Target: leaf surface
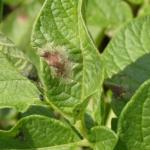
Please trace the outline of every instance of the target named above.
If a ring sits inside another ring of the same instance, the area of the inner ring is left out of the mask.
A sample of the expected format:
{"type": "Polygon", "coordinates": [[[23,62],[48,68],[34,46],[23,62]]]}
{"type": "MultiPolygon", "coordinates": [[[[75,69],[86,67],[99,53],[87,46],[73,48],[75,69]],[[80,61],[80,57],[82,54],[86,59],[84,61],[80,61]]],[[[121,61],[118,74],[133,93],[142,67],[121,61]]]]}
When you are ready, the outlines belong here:
{"type": "Polygon", "coordinates": [[[91,129],[90,138],[93,142],[94,150],[113,150],[117,142],[117,137],[113,131],[105,127],[95,127],[91,129]]]}
{"type": "Polygon", "coordinates": [[[94,93],[99,90],[102,83],[102,77],[103,71],[100,60],[100,57],[96,48],[95,47],[88,34],[83,20],[81,12],[82,6],[82,1],[70,0],[53,0],[46,0],[34,26],[32,38],[32,44],[37,48],[39,53],[43,53],[48,52],[49,55],[54,54],[53,59],[56,58],[58,59],[60,57],[61,62],[57,62],[58,66],[55,66],[55,63],[50,58],[49,62],[50,64],[49,66],[44,58],[41,58],[41,68],[42,78],[45,85],[46,94],[51,102],[59,107],[66,107],[70,108],[81,102],[94,93]]]}
{"type": "MultiPolygon", "coordinates": [[[[32,0],[30,1],[22,1],[23,4],[22,4],[9,14],[2,23],[0,27],[2,32],[10,39],[12,40],[19,49],[19,50],[24,52],[26,55],[36,67],[39,67],[39,58],[35,53],[35,52],[31,47],[30,42],[32,26],[37,14],[42,6],[39,0],[36,1],[32,0]]],[[[20,0],[14,1],[9,0],[9,2],[15,5],[16,2],[21,2],[20,0]]],[[[31,69],[31,66],[30,67],[31,69]]]]}
{"type": "Polygon", "coordinates": [[[32,63],[31,62],[28,58],[20,49],[16,48],[14,44],[5,36],[1,33],[0,34],[0,41],[1,41],[0,45],[2,53],[6,56],[9,61],[13,64],[22,75],[27,77],[32,69],[33,67],[32,63]],[[7,45],[9,42],[10,46],[7,45]]]}
{"type": "Polygon", "coordinates": [[[117,34],[108,45],[102,55],[102,60],[106,69],[106,78],[111,78],[111,79],[107,81],[110,82],[113,86],[113,91],[115,91],[115,98],[113,106],[114,108],[119,106],[120,105],[124,106],[125,104],[130,98],[138,87],[146,80],[149,79],[150,71],[149,72],[150,54],[150,47],[149,43],[150,35],[149,29],[150,23],[150,17],[148,16],[144,17],[138,18],[134,20],[127,25],[120,31],[117,34]]]}
{"type": "Polygon", "coordinates": [[[61,145],[64,145],[64,150],[73,147],[75,147],[75,144],[70,145],[66,146],[64,144],[72,143],[78,141],[79,139],[77,135],[73,132],[71,128],[67,127],[62,123],[59,121],[42,116],[34,115],[32,116],[26,117],[20,120],[15,127],[10,130],[6,131],[0,131],[0,149],[29,149],[27,150],[34,149],[45,149],[47,150],[62,148],[61,145]]]}
{"type": "Polygon", "coordinates": [[[12,0],[14,1],[9,0],[5,0],[4,2],[9,5],[14,6],[16,6],[21,3],[21,0],[12,0]]]}
{"type": "Polygon", "coordinates": [[[150,52],[149,38],[150,38],[149,28],[150,24],[150,17],[148,16],[146,17],[144,17],[138,18],[134,20],[127,25],[114,37],[110,43],[106,48],[103,54],[103,58],[102,58],[105,64],[107,77],[110,77],[115,74],[122,70],[130,64],[133,63],[139,58],[150,52]]]}
{"type": "Polygon", "coordinates": [[[55,116],[55,115],[52,109],[50,108],[46,105],[39,105],[35,104],[37,105],[31,105],[26,111],[21,114],[21,116],[22,118],[30,115],[40,115],[52,118],[56,117],[55,116]]]}
{"type": "Polygon", "coordinates": [[[128,4],[120,0],[89,0],[87,5],[86,12],[86,19],[89,30],[92,35],[93,38],[96,42],[98,44],[101,35],[105,33],[102,32],[110,33],[108,32],[113,32],[125,23],[132,19],[132,13],[130,8],[128,4]]]}
{"type": "Polygon", "coordinates": [[[120,142],[121,142],[125,145],[126,145],[127,150],[149,150],[150,148],[150,142],[149,144],[150,138],[150,129],[149,131],[150,123],[150,113],[149,109],[150,105],[150,80],[148,80],[137,90],[135,94],[130,101],[123,110],[120,117],[118,128],[118,133],[120,138],[120,142]]]}
{"type": "Polygon", "coordinates": [[[134,4],[140,4],[144,3],[144,0],[127,0],[130,2],[134,4]]]}
{"type": "Polygon", "coordinates": [[[0,107],[15,107],[18,111],[22,111],[26,109],[29,105],[34,103],[39,100],[39,92],[37,88],[29,81],[19,73],[15,67],[13,66],[8,57],[8,53],[12,56],[16,54],[17,54],[20,56],[15,47],[13,43],[7,38],[1,35],[0,36],[0,107]]]}
{"type": "Polygon", "coordinates": [[[146,3],[141,7],[138,13],[138,16],[143,16],[150,15],[150,1],[148,4],[146,3]]]}

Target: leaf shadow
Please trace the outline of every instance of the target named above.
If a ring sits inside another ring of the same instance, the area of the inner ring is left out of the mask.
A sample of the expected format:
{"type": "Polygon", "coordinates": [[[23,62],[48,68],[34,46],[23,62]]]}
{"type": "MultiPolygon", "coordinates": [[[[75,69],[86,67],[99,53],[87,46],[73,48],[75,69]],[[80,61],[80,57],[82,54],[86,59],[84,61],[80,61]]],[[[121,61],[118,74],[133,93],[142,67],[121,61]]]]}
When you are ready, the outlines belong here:
{"type": "Polygon", "coordinates": [[[106,80],[111,83],[113,84],[111,85],[116,85],[122,89],[123,89],[121,94],[119,95],[116,94],[118,93],[114,93],[113,96],[112,106],[117,114],[121,114],[120,113],[122,109],[125,105],[128,102],[135,92],[139,87],[142,83],[150,78],[150,54],[145,54],[145,55],[141,57],[131,64],[126,67],[126,68],[117,74],[112,77],[113,78],[106,80]]]}

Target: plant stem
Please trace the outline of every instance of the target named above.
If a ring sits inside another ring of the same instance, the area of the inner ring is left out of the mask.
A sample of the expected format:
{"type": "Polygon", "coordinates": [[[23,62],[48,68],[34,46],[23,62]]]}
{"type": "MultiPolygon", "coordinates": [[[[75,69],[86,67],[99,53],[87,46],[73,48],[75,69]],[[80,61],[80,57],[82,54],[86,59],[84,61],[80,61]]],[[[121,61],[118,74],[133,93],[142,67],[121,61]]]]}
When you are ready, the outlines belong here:
{"type": "Polygon", "coordinates": [[[78,131],[79,132],[81,133],[82,137],[87,137],[87,133],[86,128],[82,120],[77,120],[79,121],[76,121],[75,127],[78,131]]]}
{"type": "Polygon", "coordinates": [[[85,138],[86,136],[87,138],[87,130],[85,122],[84,113],[81,118],[82,131],[85,138]]]}
{"type": "Polygon", "coordinates": [[[116,116],[113,111],[114,110],[110,109],[107,120],[106,119],[106,124],[105,125],[109,128],[111,128],[111,124],[112,118],[115,118],[116,116]]]}
{"type": "Polygon", "coordinates": [[[57,112],[58,113],[63,117],[68,120],[69,120],[69,117],[63,112],[59,109],[52,103],[50,102],[46,96],[44,97],[46,97],[46,101],[47,105],[57,112]]]}
{"type": "Polygon", "coordinates": [[[47,100],[46,101],[47,105],[59,114],[68,124],[76,133],[81,139],[83,139],[82,135],[79,133],[75,126],[70,123],[70,120],[68,116],[59,109],[57,107],[47,100]]]}
{"type": "Polygon", "coordinates": [[[76,143],[77,146],[84,147],[88,147],[92,149],[93,147],[91,143],[88,143],[90,142],[86,139],[83,139],[83,140],[76,143]]]}
{"type": "Polygon", "coordinates": [[[75,133],[81,138],[79,139],[83,139],[82,135],[81,135],[74,125],[72,125],[69,121],[69,119],[68,121],[65,117],[64,120],[66,121],[73,131],[77,132],[75,133]]]}

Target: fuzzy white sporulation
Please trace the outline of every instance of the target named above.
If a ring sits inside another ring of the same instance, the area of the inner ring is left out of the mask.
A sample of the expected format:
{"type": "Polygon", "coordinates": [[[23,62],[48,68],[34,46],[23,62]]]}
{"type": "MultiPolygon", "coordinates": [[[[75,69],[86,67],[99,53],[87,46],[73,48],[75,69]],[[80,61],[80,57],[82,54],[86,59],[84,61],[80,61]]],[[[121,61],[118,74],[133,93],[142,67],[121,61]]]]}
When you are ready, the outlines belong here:
{"type": "Polygon", "coordinates": [[[52,45],[48,44],[42,48],[38,49],[38,52],[40,56],[44,59],[51,68],[55,70],[55,75],[58,75],[56,76],[61,77],[65,79],[66,80],[71,80],[72,74],[71,75],[73,63],[69,58],[69,53],[67,53],[67,49],[63,46],[55,46],[51,44],[52,45]]]}

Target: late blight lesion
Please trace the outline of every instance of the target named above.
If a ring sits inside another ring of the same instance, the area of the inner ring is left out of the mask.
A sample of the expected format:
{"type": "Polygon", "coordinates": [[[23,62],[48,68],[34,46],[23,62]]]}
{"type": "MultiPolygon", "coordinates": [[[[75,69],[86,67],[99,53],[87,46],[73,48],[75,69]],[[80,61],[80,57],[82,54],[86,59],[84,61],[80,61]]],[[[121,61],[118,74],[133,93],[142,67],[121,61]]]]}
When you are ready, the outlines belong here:
{"type": "Polygon", "coordinates": [[[67,53],[67,51],[64,47],[56,46],[47,46],[43,48],[38,51],[40,56],[42,59],[42,60],[46,62],[50,68],[52,72],[52,73],[54,76],[66,79],[70,79],[72,78],[71,71],[72,73],[73,63],[69,57],[69,53],[67,53]]]}

